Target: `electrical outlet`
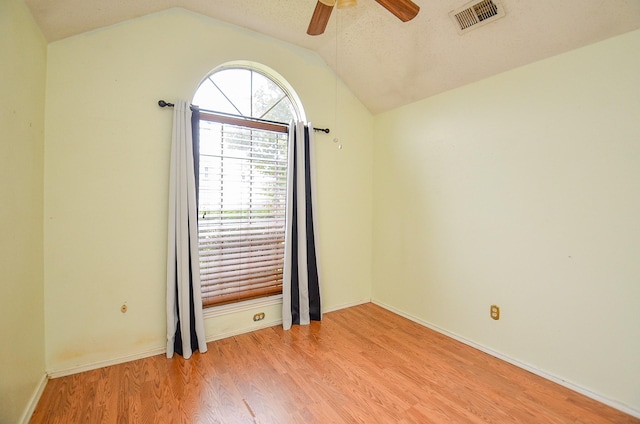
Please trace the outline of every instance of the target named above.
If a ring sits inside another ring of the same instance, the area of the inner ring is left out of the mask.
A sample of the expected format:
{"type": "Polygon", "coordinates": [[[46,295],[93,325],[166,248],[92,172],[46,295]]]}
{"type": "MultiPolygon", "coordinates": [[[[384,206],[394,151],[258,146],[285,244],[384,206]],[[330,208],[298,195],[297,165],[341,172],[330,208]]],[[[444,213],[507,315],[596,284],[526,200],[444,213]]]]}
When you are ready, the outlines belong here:
{"type": "Polygon", "coordinates": [[[265,313],[263,312],[259,313],[258,313],[253,316],[253,321],[259,321],[264,319],[265,317],[265,313]]]}
{"type": "Polygon", "coordinates": [[[490,311],[490,315],[492,319],[497,320],[499,320],[500,316],[500,308],[496,305],[491,305],[490,311]]]}

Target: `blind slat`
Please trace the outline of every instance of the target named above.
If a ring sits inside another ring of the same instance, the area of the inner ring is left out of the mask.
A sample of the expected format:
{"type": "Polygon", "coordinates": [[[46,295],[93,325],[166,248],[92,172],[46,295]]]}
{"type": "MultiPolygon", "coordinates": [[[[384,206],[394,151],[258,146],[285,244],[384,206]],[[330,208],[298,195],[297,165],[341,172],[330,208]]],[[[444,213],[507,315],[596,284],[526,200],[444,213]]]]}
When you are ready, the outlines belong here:
{"type": "Polygon", "coordinates": [[[225,294],[219,294],[215,296],[203,296],[203,307],[209,307],[221,305],[239,301],[248,300],[269,296],[280,294],[282,293],[282,286],[273,286],[264,288],[249,290],[242,292],[236,292],[225,294]]]}
{"type": "Polygon", "coordinates": [[[254,280],[251,282],[243,282],[242,284],[234,283],[229,283],[223,286],[222,285],[210,286],[202,286],[203,294],[209,295],[206,297],[208,297],[225,293],[240,293],[257,289],[260,289],[272,287],[282,287],[282,279],[278,280],[268,280],[264,281],[254,280]]]}
{"type": "Polygon", "coordinates": [[[234,279],[232,278],[216,280],[215,282],[209,281],[202,285],[202,289],[203,293],[210,293],[226,289],[235,288],[240,292],[245,287],[249,288],[253,285],[257,285],[264,286],[281,284],[282,278],[277,278],[279,274],[265,274],[261,276],[257,275],[242,279],[234,279]]]}
{"type": "Polygon", "coordinates": [[[220,263],[215,267],[209,267],[201,269],[201,279],[211,280],[216,279],[223,279],[229,277],[236,277],[240,275],[244,275],[259,274],[269,272],[282,273],[283,263],[283,259],[276,259],[278,260],[264,261],[258,261],[231,263],[220,263]]]}
{"type": "Polygon", "coordinates": [[[200,241],[200,250],[207,249],[223,249],[226,247],[254,246],[284,243],[284,238],[275,237],[280,235],[273,235],[268,235],[261,237],[253,237],[249,239],[241,236],[235,237],[230,237],[223,240],[211,240],[205,239],[200,241]]]}
{"type": "Polygon", "coordinates": [[[255,256],[259,256],[268,254],[272,252],[283,252],[285,246],[281,243],[279,244],[271,244],[264,246],[245,246],[234,248],[225,247],[225,249],[214,249],[202,251],[200,256],[202,261],[209,261],[209,258],[214,258],[220,256],[248,255],[255,256]]]}
{"type": "Polygon", "coordinates": [[[282,256],[282,252],[276,252],[269,255],[256,256],[238,255],[240,254],[225,256],[219,256],[212,259],[204,260],[200,270],[214,269],[217,271],[222,269],[225,267],[233,267],[237,269],[239,265],[274,263],[279,263],[281,268],[283,261],[282,256]]]}

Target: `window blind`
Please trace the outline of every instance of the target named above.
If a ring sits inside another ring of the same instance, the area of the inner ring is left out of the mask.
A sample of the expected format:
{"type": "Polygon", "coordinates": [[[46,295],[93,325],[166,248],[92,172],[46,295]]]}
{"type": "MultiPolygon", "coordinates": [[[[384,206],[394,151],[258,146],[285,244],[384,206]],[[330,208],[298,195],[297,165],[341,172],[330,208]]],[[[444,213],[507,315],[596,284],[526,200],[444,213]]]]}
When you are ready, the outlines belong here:
{"type": "Polygon", "coordinates": [[[278,294],[282,292],[286,195],[287,151],[287,134],[225,123],[200,121],[200,173],[198,230],[199,234],[200,270],[203,303],[205,307],[278,294]]]}

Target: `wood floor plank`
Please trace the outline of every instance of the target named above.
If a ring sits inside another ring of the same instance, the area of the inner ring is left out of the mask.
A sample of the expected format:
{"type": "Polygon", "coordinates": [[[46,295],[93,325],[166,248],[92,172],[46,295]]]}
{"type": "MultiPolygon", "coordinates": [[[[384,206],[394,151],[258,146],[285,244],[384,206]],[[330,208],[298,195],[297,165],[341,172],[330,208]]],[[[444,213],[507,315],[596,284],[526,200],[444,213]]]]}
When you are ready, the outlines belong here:
{"type": "Polygon", "coordinates": [[[161,355],[49,381],[31,420],[33,424],[48,423],[234,423],[260,424],[315,423],[562,423],[640,423],[637,419],[442,335],[372,304],[367,304],[326,314],[323,321],[285,331],[278,326],[209,343],[207,354],[195,353],[189,361],[179,357],[168,359],[161,355]]]}

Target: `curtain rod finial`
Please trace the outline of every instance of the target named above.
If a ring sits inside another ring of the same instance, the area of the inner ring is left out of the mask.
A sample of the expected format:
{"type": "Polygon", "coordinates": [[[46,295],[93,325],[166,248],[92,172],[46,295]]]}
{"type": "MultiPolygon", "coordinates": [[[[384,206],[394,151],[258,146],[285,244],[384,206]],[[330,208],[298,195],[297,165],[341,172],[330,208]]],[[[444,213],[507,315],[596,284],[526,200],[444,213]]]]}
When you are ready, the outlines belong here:
{"type": "Polygon", "coordinates": [[[158,103],[159,106],[164,108],[165,107],[172,107],[175,105],[171,103],[169,103],[163,100],[159,100],[158,103]]]}

